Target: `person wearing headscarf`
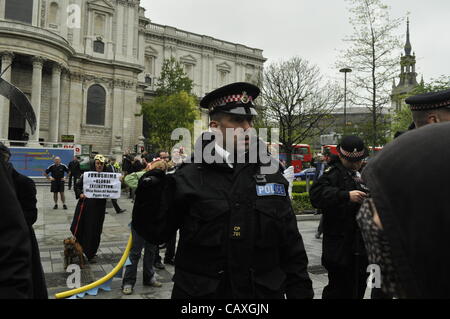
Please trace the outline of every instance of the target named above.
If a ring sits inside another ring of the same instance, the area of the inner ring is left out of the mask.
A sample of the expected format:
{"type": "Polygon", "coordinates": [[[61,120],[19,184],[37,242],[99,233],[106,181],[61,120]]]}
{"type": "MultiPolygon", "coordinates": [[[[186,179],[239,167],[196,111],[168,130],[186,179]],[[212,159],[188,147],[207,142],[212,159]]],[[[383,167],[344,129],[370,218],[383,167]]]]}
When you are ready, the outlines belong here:
{"type": "Polygon", "coordinates": [[[385,147],[367,166],[362,175],[363,179],[368,185],[372,194],[363,204],[357,217],[362,233],[370,264],[379,265],[381,273],[381,288],[385,294],[400,298],[450,298],[450,277],[448,273],[450,266],[450,249],[448,248],[450,223],[450,198],[446,184],[450,178],[450,167],[447,162],[450,155],[450,123],[430,124],[403,134],[385,147]],[[423,170],[423,162],[434,169],[423,170]],[[430,156],[430,154],[440,154],[440,156],[430,156]]]}
{"type": "MultiPolygon", "coordinates": [[[[83,192],[83,186],[84,178],[82,176],[75,186],[75,192],[78,202],[70,229],[73,235],[81,245],[86,256],[89,262],[93,263],[96,262],[95,258],[101,239],[101,234],[103,229],[103,225],[105,217],[106,199],[101,199],[87,198],[83,192]]],[[[99,154],[95,156],[93,164],[91,161],[91,167],[90,171],[101,172],[105,170],[105,157],[99,154]]]]}
{"type": "Polygon", "coordinates": [[[339,156],[335,161],[330,162],[330,165],[310,190],[310,199],[313,206],[323,211],[323,242],[322,265],[327,269],[329,281],[322,294],[322,299],[362,299],[365,293],[367,273],[366,274],[367,260],[360,232],[356,223],[356,215],[364,198],[367,196],[368,190],[362,181],[359,173],[363,160],[368,155],[363,140],[356,136],[344,136],[337,148],[339,156]]]}

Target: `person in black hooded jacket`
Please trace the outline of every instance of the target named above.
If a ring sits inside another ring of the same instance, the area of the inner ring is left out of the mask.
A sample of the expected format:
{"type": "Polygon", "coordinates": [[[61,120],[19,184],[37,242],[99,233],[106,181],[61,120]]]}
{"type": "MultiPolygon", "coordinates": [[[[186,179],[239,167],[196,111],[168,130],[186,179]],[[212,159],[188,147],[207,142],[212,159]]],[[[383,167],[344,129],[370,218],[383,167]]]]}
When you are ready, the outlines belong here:
{"type": "Polygon", "coordinates": [[[425,298],[450,298],[450,277],[448,273],[450,266],[449,232],[450,226],[450,199],[447,184],[450,179],[450,167],[447,162],[450,155],[450,123],[438,123],[428,125],[405,133],[384,147],[380,153],[369,162],[363,173],[363,180],[369,185],[371,197],[364,202],[357,217],[363,236],[370,264],[379,265],[381,272],[381,288],[385,294],[400,298],[420,299],[425,298]],[[423,170],[423,162],[433,169],[423,170]],[[439,154],[439,156],[430,156],[430,154],[439,154]]]}
{"type": "Polygon", "coordinates": [[[323,242],[322,263],[328,272],[329,283],[323,290],[322,299],[333,299],[340,298],[349,299],[353,298],[360,299],[364,297],[367,275],[366,271],[367,261],[360,232],[356,223],[356,215],[364,198],[367,196],[368,190],[362,182],[359,172],[363,160],[367,155],[367,151],[362,140],[356,136],[345,136],[337,147],[339,155],[335,160],[329,163],[329,167],[319,179],[310,189],[310,200],[313,206],[322,210],[323,226],[323,242]]]}

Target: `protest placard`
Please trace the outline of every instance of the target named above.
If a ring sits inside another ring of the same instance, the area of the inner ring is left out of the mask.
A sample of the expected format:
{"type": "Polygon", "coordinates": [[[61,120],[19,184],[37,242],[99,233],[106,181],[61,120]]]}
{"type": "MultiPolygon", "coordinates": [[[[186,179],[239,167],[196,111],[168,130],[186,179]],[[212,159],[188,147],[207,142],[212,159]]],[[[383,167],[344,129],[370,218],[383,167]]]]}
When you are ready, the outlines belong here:
{"type": "Polygon", "coordinates": [[[120,179],[121,175],[120,173],[94,172],[85,172],[83,175],[83,191],[84,195],[88,198],[97,199],[116,199],[120,198],[121,192],[121,183],[120,179]]]}

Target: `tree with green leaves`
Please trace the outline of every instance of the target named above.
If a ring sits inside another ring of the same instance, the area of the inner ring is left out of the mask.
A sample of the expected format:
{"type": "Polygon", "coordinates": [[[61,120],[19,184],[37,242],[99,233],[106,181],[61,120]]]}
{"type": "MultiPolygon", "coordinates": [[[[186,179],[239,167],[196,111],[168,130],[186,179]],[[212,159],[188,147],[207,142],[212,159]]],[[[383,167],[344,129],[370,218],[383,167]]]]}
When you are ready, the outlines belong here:
{"type": "Polygon", "coordinates": [[[169,59],[164,60],[160,77],[157,82],[156,87],[156,97],[149,101],[143,104],[142,111],[144,119],[145,134],[153,152],[159,149],[169,150],[178,141],[171,141],[171,135],[172,131],[177,128],[186,128],[190,130],[192,137],[194,121],[200,118],[200,113],[197,98],[191,93],[193,85],[193,81],[187,76],[183,69],[181,64],[173,57],[169,59]]]}
{"type": "Polygon", "coordinates": [[[352,16],[349,21],[353,25],[354,33],[344,40],[351,45],[346,50],[338,63],[338,68],[350,67],[353,71],[349,77],[349,100],[353,105],[367,107],[372,114],[371,127],[371,137],[369,141],[375,146],[380,139],[377,135],[382,132],[380,125],[383,115],[383,109],[390,104],[390,85],[397,72],[398,59],[396,55],[401,47],[400,39],[396,32],[403,19],[391,19],[389,15],[389,7],[385,5],[379,0],[348,0],[351,4],[350,12],[352,16]]]}
{"type": "Polygon", "coordinates": [[[196,97],[184,91],[182,91],[166,96],[158,96],[143,105],[143,114],[148,124],[147,141],[151,144],[154,151],[158,149],[170,150],[178,141],[171,140],[172,131],[178,128],[186,128],[190,131],[192,136],[194,121],[199,118],[200,114],[196,97]]]}
{"type": "Polygon", "coordinates": [[[173,57],[169,59],[165,59],[163,64],[160,77],[157,82],[156,96],[159,96],[166,95],[166,96],[183,91],[191,93],[193,86],[193,82],[187,75],[184,71],[182,66],[180,62],[173,57]]]}

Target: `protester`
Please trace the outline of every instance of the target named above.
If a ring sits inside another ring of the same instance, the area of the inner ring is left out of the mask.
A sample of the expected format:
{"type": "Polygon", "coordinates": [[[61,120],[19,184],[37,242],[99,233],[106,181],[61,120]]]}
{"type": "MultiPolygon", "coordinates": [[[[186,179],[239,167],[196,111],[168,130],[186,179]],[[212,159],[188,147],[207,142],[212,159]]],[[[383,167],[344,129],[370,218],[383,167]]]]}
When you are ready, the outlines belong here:
{"type": "MultiPolygon", "coordinates": [[[[159,269],[165,269],[165,264],[175,265],[175,261],[174,261],[176,250],[176,233],[165,243],[161,247],[158,245],[157,247],[155,260],[154,262],[154,266],[159,269]],[[164,246],[166,250],[165,252],[164,263],[162,263],[162,259],[160,255],[160,248],[164,246]]],[[[157,153],[159,159],[164,160],[168,165],[167,170],[172,170],[175,164],[171,161],[168,151],[162,150],[157,153]]]]}
{"type": "Polygon", "coordinates": [[[367,155],[367,151],[362,140],[356,136],[345,136],[337,147],[340,160],[330,164],[330,166],[311,188],[310,193],[310,199],[313,206],[322,209],[323,215],[323,241],[322,264],[327,270],[329,281],[322,294],[323,299],[351,298],[360,299],[364,297],[367,276],[366,269],[368,264],[359,228],[356,223],[356,215],[364,198],[368,196],[368,189],[361,180],[359,171],[363,160],[367,155]]]}
{"type": "Polygon", "coordinates": [[[54,200],[55,204],[53,209],[58,209],[58,193],[60,193],[61,201],[63,204],[63,209],[67,209],[65,202],[64,190],[65,174],[69,172],[68,168],[65,164],[61,164],[61,160],[60,157],[54,157],[54,164],[50,165],[46,170],[44,174],[45,174],[46,178],[51,180],[51,192],[54,193],[54,200]],[[49,178],[49,174],[52,176],[49,178]]]}
{"type": "Polygon", "coordinates": [[[370,199],[365,201],[357,217],[362,232],[370,263],[379,265],[381,272],[381,288],[385,294],[399,298],[422,299],[450,298],[448,269],[450,269],[450,252],[448,248],[450,223],[450,216],[448,212],[450,205],[450,197],[444,184],[450,179],[450,169],[447,163],[450,153],[449,141],[450,131],[450,123],[428,124],[418,129],[405,133],[384,147],[383,151],[370,161],[363,173],[363,179],[370,188],[370,199]],[[423,170],[423,163],[427,163],[427,166],[440,169],[423,170]],[[440,154],[440,156],[428,156],[431,154],[440,154]]]}
{"type": "MultiPolygon", "coordinates": [[[[110,162],[106,165],[106,169],[104,170],[106,171],[114,173],[120,173],[121,171],[120,165],[117,162],[115,157],[111,157],[110,160],[110,162]]],[[[121,209],[118,203],[118,200],[116,199],[111,199],[112,204],[116,212],[116,214],[120,214],[126,212],[126,209],[121,209]]]]}
{"type": "MultiPolygon", "coordinates": [[[[125,273],[122,284],[122,292],[126,295],[132,294],[136,282],[138,265],[142,252],[144,248],[143,282],[144,286],[160,287],[163,285],[155,279],[155,272],[153,267],[157,246],[146,241],[132,228],[132,247],[129,256],[131,264],[126,267],[125,273]]],[[[168,167],[166,162],[159,159],[149,164],[149,170],[157,170],[166,171],[168,167]]]]}
{"type": "Polygon", "coordinates": [[[317,156],[317,158],[314,162],[313,166],[315,167],[315,174],[313,180],[315,182],[321,177],[327,165],[327,163],[324,156],[323,155],[319,153],[317,156]]]}
{"type": "Polygon", "coordinates": [[[81,171],[80,164],[78,157],[74,156],[72,161],[70,162],[68,166],[69,172],[68,177],[69,175],[69,182],[68,189],[71,190],[72,186],[72,178],[73,180],[73,185],[74,187],[81,175],[81,171]]]}
{"type": "Polygon", "coordinates": [[[252,101],[259,95],[259,88],[249,83],[234,83],[215,90],[204,97],[200,103],[201,107],[208,109],[210,113],[210,127],[213,132],[203,134],[195,145],[196,152],[202,157],[181,165],[173,175],[150,170],[140,179],[133,211],[133,226],[138,234],[154,244],[166,243],[180,228],[180,236],[175,261],[174,285],[171,297],[176,299],[247,298],[313,298],[312,284],[307,271],[308,260],[288,194],[288,184],[277,161],[271,160],[266,151],[266,144],[254,138],[248,139],[239,134],[250,129],[256,112],[252,101]],[[249,149],[255,146],[262,152],[255,162],[250,162],[249,149]],[[229,138],[225,132],[227,127],[237,134],[229,138]],[[262,163],[263,154],[269,158],[267,165],[262,163]],[[207,150],[212,157],[202,156],[207,150]],[[230,150],[233,143],[233,154],[230,150]]]}
{"type": "Polygon", "coordinates": [[[125,176],[129,173],[131,173],[132,160],[130,154],[126,153],[125,153],[122,158],[122,168],[124,176],[125,176]]]}
{"type": "MultiPolygon", "coordinates": [[[[89,262],[94,263],[96,262],[96,254],[101,240],[101,236],[105,215],[106,199],[101,199],[87,198],[83,192],[83,177],[81,177],[76,186],[75,189],[76,198],[79,199],[77,205],[70,229],[73,235],[81,245],[86,256],[89,262]]],[[[105,157],[99,154],[95,156],[90,171],[101,172],[105,171],[105,157]]]]}

